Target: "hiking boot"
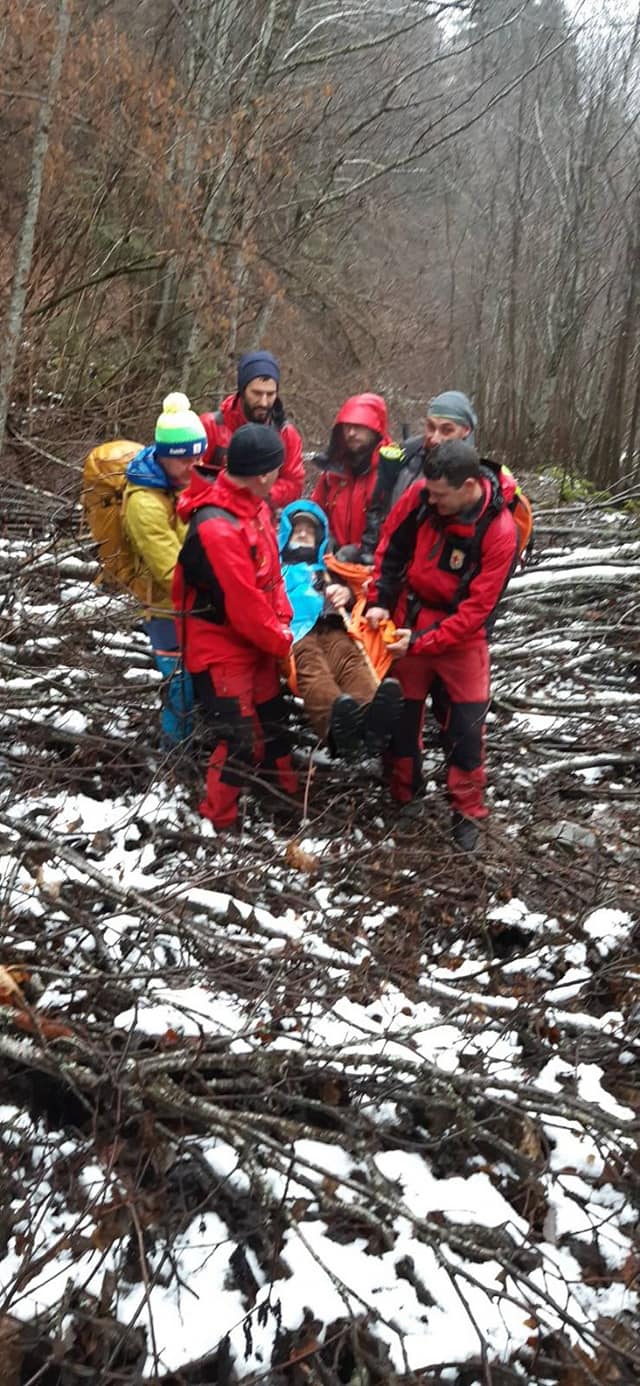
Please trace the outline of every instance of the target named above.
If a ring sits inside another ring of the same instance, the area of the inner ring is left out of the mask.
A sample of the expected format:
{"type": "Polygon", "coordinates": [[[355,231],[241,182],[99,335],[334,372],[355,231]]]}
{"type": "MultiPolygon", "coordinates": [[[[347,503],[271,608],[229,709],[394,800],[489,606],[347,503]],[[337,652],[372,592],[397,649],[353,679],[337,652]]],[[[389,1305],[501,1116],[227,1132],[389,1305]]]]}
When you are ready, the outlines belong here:
{"type": "Polygon", "coordinates": [[[480,834],[480,828],[476,819],[469,818],[458,812],[454,812],[452,816],[452,838],[458,849],[464,852],[472,853],[476,850],[480,834]]]}
{"type": "Polygon", "coordinates": [[[362,714],[358,703],[350,695],[342,694],[335,699],[331,711],[328,739],[330,748],[333,754],[339,756],[349,756],[354,754],[359,748],[361,741],[361,728],[362,714]]]}
{"type": "Polygon", "coordinates": [[[364,740],[368,750],[373,756],[382,753],[390,743],[394,729],[400,718],[403,701],[402,689],[397,680],[391,678],[384,680],[380,683],[372,700],[364,710],[363,725],[364,740]]]}

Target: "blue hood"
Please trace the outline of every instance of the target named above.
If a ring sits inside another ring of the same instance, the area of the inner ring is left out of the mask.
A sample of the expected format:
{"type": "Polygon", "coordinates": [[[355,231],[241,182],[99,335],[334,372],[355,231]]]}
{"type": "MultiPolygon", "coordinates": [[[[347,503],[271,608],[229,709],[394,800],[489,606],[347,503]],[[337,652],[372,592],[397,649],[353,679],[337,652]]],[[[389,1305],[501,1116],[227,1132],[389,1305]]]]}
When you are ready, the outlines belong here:
{"type": "Polygon", "coordinates": [[[310,514],[320,524],[323,536],[319,545],[316,557],[316,564],[322,566],[327,546],[329,535],[328,520],[323,510],[311,500],[301,499],[286,506],[281,513],[278,537],[279,549],[281,557],[288,544],[292,530],[292,517],[302,512],[310,514]]]}
{"type": "Polygon", "coordinates": [[[147,488],[168,491],[182,489],[171,480],[161,464],[156,457],[154,444],[142,449],[129,463],[126,469],[126,478],[128,483],[147,488]]]}
{"type": "Polygon", "coordinates": [[[302,511],[311,515],[322,525],[322,537],[314,561],[283,562],[282,572],[287,594],[293,610],[291,625],[294,643],[299,640],[313,628],[323,611],[325,603],[323,584],[318,582],[318,575],[326,572],[323,561],[328,541],[328,520],[322,509],[310,500],[301,500],[291,503],[282,510],[279,528],[279,547],[281,556],[286,550],[292,529],[292,516],[302,511]]]}

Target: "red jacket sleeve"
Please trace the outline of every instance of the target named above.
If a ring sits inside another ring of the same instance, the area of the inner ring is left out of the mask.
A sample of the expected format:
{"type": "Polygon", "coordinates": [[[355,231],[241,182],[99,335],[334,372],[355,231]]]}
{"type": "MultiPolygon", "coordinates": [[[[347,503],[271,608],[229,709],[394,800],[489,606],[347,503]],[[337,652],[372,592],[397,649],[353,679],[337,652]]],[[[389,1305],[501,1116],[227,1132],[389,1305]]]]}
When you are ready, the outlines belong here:
{"type": "Polygon", "coordinates": [[[417,638],[410,648],[410,653],[419,653],[424,650],[435,656],[465,642],[480,631],[497,605],[511,573],[517,553],[517,531],[511,512],[505,508],[488,528],[482,540],[480,569],[469,585],[467,593],[454,613],[446,617],[435,627],[417,638]]]}
{"type": "Polygon", "coordinates": [[[216,518],[202,523],[200,530],[201,541],[207,557],[223,592],[226,618],[229,625],[250,644],[277,658],[286,656],[292,643],[292,633],[283,626],[270,601],[257,584],[255,571],[246,534],[222,518],[216,518]]]}
{"type": "Polygon", "coordinates": [[[285,424],[281,437],[285,447],[285,458],[277,479],[268,497],[269,504],[272,510],[279,510],[302,496],[304,485],[304,471],[301,436],[292,424],[285,424]]]}

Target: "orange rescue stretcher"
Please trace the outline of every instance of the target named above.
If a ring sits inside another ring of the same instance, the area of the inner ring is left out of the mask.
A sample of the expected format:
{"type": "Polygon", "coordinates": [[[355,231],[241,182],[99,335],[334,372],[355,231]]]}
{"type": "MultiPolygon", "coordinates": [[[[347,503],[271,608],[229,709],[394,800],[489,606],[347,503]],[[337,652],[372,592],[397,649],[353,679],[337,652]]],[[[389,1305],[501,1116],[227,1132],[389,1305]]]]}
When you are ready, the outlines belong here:
{"type": "MultiPolygon", "coordinates": [[[[360,647],[373,673],[379,682],[385,677],[393,661],[388,647],[395,641],[396,629],[394,622],[389,618],[381,622],[377,629],[373,630],[366,619],[364,613],[367,603],[366,584],[371,575],[371,568],[365,565],[340,561],[333,555],[326,555],[325,565],[334,577],[350,588],[357,600],[350,614],[344,614],[345,626],[349,634],[360,647]]],[[[298,695],[294,658],[291,654],[283,664],[283,673],[294,696],[298,695]]]]}

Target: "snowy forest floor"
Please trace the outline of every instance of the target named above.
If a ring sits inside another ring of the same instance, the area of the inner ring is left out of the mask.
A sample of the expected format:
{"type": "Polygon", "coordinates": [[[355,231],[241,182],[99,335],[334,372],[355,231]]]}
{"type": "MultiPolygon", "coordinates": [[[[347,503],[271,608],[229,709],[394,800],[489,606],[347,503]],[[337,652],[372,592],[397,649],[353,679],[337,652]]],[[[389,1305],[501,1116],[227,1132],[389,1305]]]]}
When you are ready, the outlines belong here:
{"type": "Polygon", "coordinates": [[[94,589],[91,546],[79,538],[73,500],[9,481],[4,484],[0,546],[0,885],[0,1380],[3,1386],[135,1383],[314,1386],[420,1383],[490,1386],[636,1382],[640,1375],[639,1304],[640,790],[640,524],[619,505],[558,505],[539,484],[537,551],[527,572],[513,581],[496,628],[489,747],[492,813],[477,859],[452,852],[436,736],[430,733],[426,760],[429,783],[421,821],[401,822],[386,801],[375,761],[349,767],[316,755],[309,734],[300,728],[299,764],[309,792],[306,821],[266,785],[249,785],[241,832],[217,837],[196,813],[203,748],[163,757],[156,737],[158,680],[130,605],[94,589]]]}

